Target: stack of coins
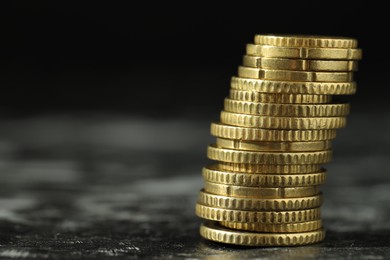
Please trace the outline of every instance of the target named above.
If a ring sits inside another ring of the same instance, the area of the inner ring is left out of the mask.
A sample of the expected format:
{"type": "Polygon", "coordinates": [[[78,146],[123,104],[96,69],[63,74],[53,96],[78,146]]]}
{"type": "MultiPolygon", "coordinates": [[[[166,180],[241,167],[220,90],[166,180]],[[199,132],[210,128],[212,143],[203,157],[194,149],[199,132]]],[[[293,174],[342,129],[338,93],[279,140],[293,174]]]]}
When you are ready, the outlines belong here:
{"type": "Polygon", "coordinates": [[[325,235],[321,220],[320,209],[322,202],[322,196],[318,186],[324,183],[326,173],[322,165],[331,160],[331,140],[336,137],[336,129],[344,127],[350,104],[332,103],[332,95],[343,95],[354,94],[357,85],[353,81],[353,71],[357,71],[357,60],[361,59],[362,53],[355,39],[313,36],[255,35],[254,44],[248,44],[243,60],[243,66],[238,67],[238,77],[232,77],[230,95],[225,100],[220,122],[211,124],[211,134],[216,137],[216,143],[208,147],[208,158],[217,162],[203,169],[204,187],[200,192],[196,208],[196,215],[207,220],[201,225],[200,234],[206,239],[224,243],[251,246],[286,246],[310,244],[322,241],[325,235]]]}

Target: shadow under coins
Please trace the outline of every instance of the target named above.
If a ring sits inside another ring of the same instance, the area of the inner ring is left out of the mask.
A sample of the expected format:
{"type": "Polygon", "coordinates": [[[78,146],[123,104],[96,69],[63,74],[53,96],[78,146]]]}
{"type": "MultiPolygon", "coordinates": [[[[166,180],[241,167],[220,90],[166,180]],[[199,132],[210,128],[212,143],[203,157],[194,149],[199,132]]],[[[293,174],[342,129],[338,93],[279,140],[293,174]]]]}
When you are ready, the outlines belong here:
{"type": "Polygon", "coordinates": [[[327,230],[326,239],[321,243],[311,245],[292,247],[253,247],[222,244],[205,240],[201,237],[194,254],[205,259],[251,259],[255,258],[274,259],[384,259],[389,256],[390,250],[386,241],[388,236],[390,235],[390,231],[378,233],[372,232],[367,233],[359,232],[338,232],[327,230]]]}

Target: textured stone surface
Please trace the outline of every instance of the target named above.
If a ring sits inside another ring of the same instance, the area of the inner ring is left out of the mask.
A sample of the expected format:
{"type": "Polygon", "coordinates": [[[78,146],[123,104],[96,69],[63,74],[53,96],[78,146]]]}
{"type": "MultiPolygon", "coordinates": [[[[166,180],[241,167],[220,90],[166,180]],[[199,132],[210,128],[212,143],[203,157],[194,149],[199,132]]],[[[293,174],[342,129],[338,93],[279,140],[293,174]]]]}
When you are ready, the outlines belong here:
{"type": "Polygon", "coordinates": [[[213,258],[236,259],[254,258],[277,259],[385,259],[390,257],[390,149],[390,120],[370,115],[351,115],[347,129],[340,130],[335,145],[334,161],[327,167],[329,171],[327,184],[322,187],[325,198],[323,216],[327,230],[327,237],[323,243],[311,246],[288,248],[244,248],[213,243],[201,239],[198,234],[200,221],[194,214],[194,205],[198,191],[202,186],[201,167],[206,164],[206,145],[214,139],[209,136],[209,119],[195,121],[174,119],[156,120],[111,115],[107,116],[45,116],[27,119],[3,120],[0,124],[0,180],[2,187],[0,191],[0,257],[49,259],[64,258],[71,259],[123,257],[168,258],[213,258]]]}

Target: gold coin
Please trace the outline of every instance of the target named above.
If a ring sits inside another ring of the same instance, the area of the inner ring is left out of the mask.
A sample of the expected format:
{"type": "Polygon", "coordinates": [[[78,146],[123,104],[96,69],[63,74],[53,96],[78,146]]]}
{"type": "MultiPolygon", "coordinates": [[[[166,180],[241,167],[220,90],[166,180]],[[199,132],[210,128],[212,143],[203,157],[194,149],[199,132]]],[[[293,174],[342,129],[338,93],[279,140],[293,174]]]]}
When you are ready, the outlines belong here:
{"type": "Polygon", "coordinates": [[[205,219],[217,221],[221,221],[249,223],[266,223],[271,224],[292,223],[296,223],[315,220],[320,219],[320,208],[309,209],[293,211],[281,211],[277,212],[271,211],[246,211],[226,209],[211,207],[203,205],[197,203],[195,212],[198,217],[205,219]]]}
{"type": "Polygon", "coordinates": [[[218,123],[211,123],[211,135],[222,138],[231,139],[245,140],[252,141],[270,141],[275,142],[279,141],[284,142],[301,142],[316,141],[331,140],[336,137],[336,130],[326,130],[328,129],[320,130],[286,130],[264,129],[243,127],[226,125],[218,123]]]}
{"type": "Polygon", "coordinates": [[[289,187],[254,187],[238,186],[221,184],[205,181],[204,184],[204,188],[206,192],[218,195],[236,197],[252,197],[270,199],[277,198],[291,198],[304,197],[316,195],[320,192],[318,186],[289,187]]]}
{"type": "Polygon", "coordinates": [[[241,230],[256,232],[277,233],[290,233],[305,232],[317,230],[322,228],[322,220],[313,220],[315,221],[310,221],[298,223],[278,224],[268,224],[248,223],[226,222],[220,222],[220,225],[227,228],[241,230]]]}
{"type": "Polygon", "coordinates": [[[362,53],[361,49],[354,49],[332,48],[322,48],[300,47],[284,47],[265,45],[251,44],[247,44],[246,50],[246,54],[253,56],[273,58],[289,58],[304,59],[337,60],[360,60],[362,57],[362,53]]]}
{"type": "Polygon", "coordinates": [[[279,164],[283,165],[292,164],[319,164],[326,163],[330,161],[332,156],[332,151],[328,150],[307,152],[273,152],[251,151],[244,151],[231,149],[221,148],[214,145],[208,145],[207,155],[209,159],[218,161],[227,162],[237,163],[252,164],[279,164]]]}
{"type": "Polygon", "coordinates": [[[234,100],[247,101],[251,102],[274,103],[278,103],[301,104],[307,104],[330,103],[332,99],[332,95],[318,95],[296,94],[283,94],[263,93],[252,91],[243,91],[231,89],[229,97],[234,100]]]}
{"type": "Polygon", "coordinates": [[[356,82],[302,82],[280,81],[275,81],[259,79],[251,79],[235,77],[232,77],[231,82],[231,88],[236,90],[251,91],[255,91],[263,93],[276,93],[299,94],[328,95],[348,95],[356,93],[356,82]]]}
{"type": "Polygon", "coordinates": [[[283,104],[269,103],[251,102],[234,100],[226,98],[224,102],[224,107],[225,111],[242,114],[261,115],[271,116],[290,117],[332,117],[345,116],[349,114],[350,108],[349,104],[283,104]]]}
{"type": "Polygon", "coordinates": [[[356,48],[358,45],[358,40],[351,38],[338,37],[322,36],[300,35],[255,35],[254,40],[255,44],[268,45],[286,47],[303,47],[326,48],[356,48]]]}
{"type": "Polygon", "coordinates": [[[277,246],[294,246],[312,244],[320,242],[325,238],[325,232],[322,228],[314,231],[307,232],[291,233],[258,233],[246,231],[241,231],[224,228],[219,225],[215,223],[203,223],[200,228],[200,235],[204,238],[216,242],[245,246],[259,246],[263,247],[270,246],[274,247],[277,246]]]}
{"type": "Polygon", "coordinates": [[[321,206],[323,201],[321,192],[317,195],[305,197],[295,198],[272,199],[256,198],[237,198],[219,195],[211,194],[201,190],[198,197],[198,201],[200,204],[212,207],[229,209],[238,210],[261,211],[286,211],[308,209],[313,208],[317,208],[321,206]]]}
{"type": "Polygon", "coordinates": [[[276,70],[285,70],[308,71],[356,71],[358,68],[358,63],[355,61],[333,60],[309,60],[274,58],[269,58],[244,55],[243,60],[243,66],[255,68],[269,69],[276,70]]]}
{"type": "Polygon", "coordinates": [[[247,67],[239,66],[238,71],[238,76],[245,78],[261,79],[272,80],[291,81],[324,82],[349,82],[353,80],[353,73],[347,72],[319,72],[303,71],[275,70],[263,69],[247,67]]]}
{"type": "Polygon", "coordinates": [[[277,142],[255,141],[245,141],[234,139],[216,138],[216,146],[224,148],[241,150],[258,151],[295,151],[299,152],[308,151],[314,151],[327,150],[331,148],[331,141],[323,141],[301,142],[277,142]]]}
{"type": "Polygon", "coordinates": [[[317,172],[321,170],[321,165],[317,164],[297,165],[275,165],[253,164],[243,164],[224,162],[220,162],[216,165],[222,170],[246,173],[257,174],[299,174],[317,172]]]}
{"type": "Polygon", "coordinates": [[[243,173],[239,173],[221,170],[217,165],[213,165],[215,166],[203,167],[202,174],[205,180],[205,181],[222,184],[231,185],[253,187],[287,187],[314,186],[320,185],[324,183],[326,178],[326,173],[324,171],[313,173],[287,175],[271,174],[263,174],[243,173]]]}
{"type": "Polygon", "coordinates": [[[229,125],[244,127],[249,127],[271,129],[286,129],[290,130],[299,129],[306,130],[311,129],[315,130],[328,129],[336,129],[345,127],[346,123],[346,117],[281,117],[261,116],[241,114],[222,111],[221,114],[221,123],[229,125]]]}

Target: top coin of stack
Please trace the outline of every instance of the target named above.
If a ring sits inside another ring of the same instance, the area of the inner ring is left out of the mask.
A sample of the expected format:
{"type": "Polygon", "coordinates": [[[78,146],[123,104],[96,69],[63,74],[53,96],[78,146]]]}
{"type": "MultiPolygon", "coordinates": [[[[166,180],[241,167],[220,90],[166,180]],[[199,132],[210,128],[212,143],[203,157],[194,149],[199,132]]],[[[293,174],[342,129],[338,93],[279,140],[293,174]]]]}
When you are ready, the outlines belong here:
{"type": "Polygon", "coordinates": [[[357,60],[361,59],[362,54],[355,39],[336,37],[273,35],[255,35],[254,44],[248,44],[243,60],[243,65],[238,68],[238,77],[232,77],[230,95],[225,100],[220,122],[211,124],[211,134],[216,137],[216,144],[208,146],[208,158],[217,162],[203,169],[205,184],[204,189],[200,192],[196,210],[198,216],[209,221],[201,226],[200,233],[204,238],[219,242],[242,245],[263,246],[301,245],[315,243],[323,240],[324,236],[320,214],[322,195],[317,188],[325,181],[325,171],[321,166],[331,160],[331,140],[336,137],[336,129],[344,127],[349,110],[349,104],[331,103],[332,95],[341,95],[354,94],[357,86],[353,80],[353,72],[357,70],[357,60]]]}

